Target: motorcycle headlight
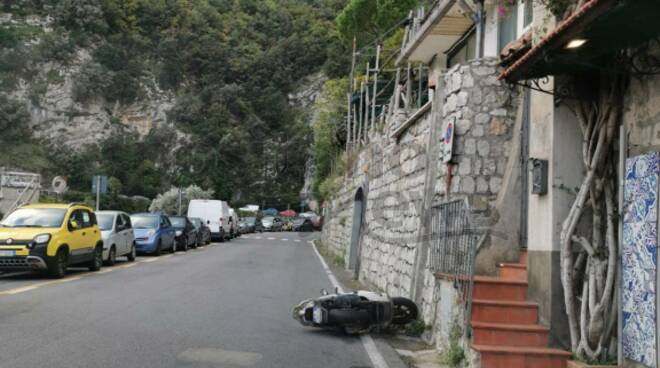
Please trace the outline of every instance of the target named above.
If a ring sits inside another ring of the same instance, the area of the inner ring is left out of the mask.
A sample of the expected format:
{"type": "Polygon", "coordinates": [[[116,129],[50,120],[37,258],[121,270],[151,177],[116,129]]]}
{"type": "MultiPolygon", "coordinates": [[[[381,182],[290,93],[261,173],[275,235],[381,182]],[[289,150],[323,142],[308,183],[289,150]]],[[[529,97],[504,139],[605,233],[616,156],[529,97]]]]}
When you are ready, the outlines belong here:
{"type": "Polygon", "coordinates": [[[175,233],[177,237],[182,235],[183,234],[182,231],[176,231],[176,233],[175,233]]]}
{"type": "Polygon", "coordinates": [[[45,244],[49,242],[51,238],[51,235],[49,234],[42,234],[35,236],[34,239],[33,238],[35,244],[45,244]]]}

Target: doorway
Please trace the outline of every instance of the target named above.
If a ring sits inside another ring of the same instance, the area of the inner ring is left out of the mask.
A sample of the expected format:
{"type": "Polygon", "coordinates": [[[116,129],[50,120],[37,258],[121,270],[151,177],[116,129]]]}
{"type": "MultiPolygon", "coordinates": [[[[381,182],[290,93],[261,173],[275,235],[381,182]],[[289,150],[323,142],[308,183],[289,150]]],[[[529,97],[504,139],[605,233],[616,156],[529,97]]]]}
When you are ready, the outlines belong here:
{"type": "Polygon", "coordinates": [[[348,268],[353,271],[356,278],[359,274],[359,245],[361,232],[364,207],[364,196],[363,189],[359,188],[355,195],[352,226],[351,241],[349,253],[349,257],[348,268]]]}

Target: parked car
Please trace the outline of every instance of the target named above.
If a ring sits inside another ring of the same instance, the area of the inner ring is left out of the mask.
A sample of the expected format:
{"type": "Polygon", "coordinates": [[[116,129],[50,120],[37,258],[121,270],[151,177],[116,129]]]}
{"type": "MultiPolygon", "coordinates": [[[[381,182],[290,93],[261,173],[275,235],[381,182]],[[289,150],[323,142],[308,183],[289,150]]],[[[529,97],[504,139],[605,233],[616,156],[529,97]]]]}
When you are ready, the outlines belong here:
{"type": "Polygon", "coordinates": [[[282,220],[282,224],[283,222],[282,229],[284,231],[293,231],[293,220],[289,218],[285,218],[283,219],[282,220]]]}
{"type": "Polygon", "coordinates": [[[103,243],[103,258],[108,265],[115,265],[117,257],[126,256],[129,261],[133,262],[136,258],[136,253],[135,240],[131,222],[129,215],[123,212],[115,211],[101,211],[96,212],[97,220],[102,235],[103,243]]]}
{"type": "Polygon", "coordinates": [[[185,216],[169,216],[168,218],[173,227],[175,231],[175,250],[178,250],[186,252],[189,248],[197,248],[197,231],[190,220],[185,216]]]}
{"type": "Polygon", "coordinates": [[[310,218],[300,217],[293,220],[293,231],[302,232],[310,232],[314,230],[314,226],[312,221],[310,218]]]}
{"type": "Polygon", "coordinates": [[[159,256],[163,250],[168,250],[175,251],[175,231],[166,215],[155,213],[139,213],[131,215],[131,220],[135,238],[137,252],[142,253],[146,253],[159,256]]]}
{"type": "Polygon", "coordinates": [[[202,219],[211,231],[212,240],[216,240],[223,242],[231,238],[230,236],[231,232],[229,207],[227,202],[218,200],[191,200],[188,209],[187,217],[194,217],[202,219]]]}
{"type": "Polygon", "coordinates": [[[239,233],[244,234],[248,233],[250,232],[248,223],[243,219],[239,221],[239,233]]]}
{"type": "Polygon", "coordinates": [[[308,218],[312,221],[313,226],[314,225],[315,230],[321,230],[323,225],[323,221],[322,217],[313,212],[304,212],[306,213],[302,213],[298,216],[308,218]]]}
{"type": "Polygon", "coordinates": [[[270,216],[266,216],[268,217],[264,217],[261,221],[263,226],[264,231],[282,231],[282,228],[283,224],[281,219],[277,217],[270,216]]]}
{"type": "Polygon", "coordinates": [[[0,270],[7,271],[26,270],[47,271],[50,276],[61,279],[66,273],[67,267],[71,265],[79,265],[87,267],[92,271],[98,271],[103,265],[103,243],[95,214],[92,209],[84,205],[76,204],[36,204],[22,206],[10,213],[0,224],[0,270]]]}
{"type": "Polygon", "coordinates": [[[197,245],[200,246],[206,245],[211,243],[211,233],[209,228],[201,219],[197,218],[190,218],[190,220],[197,230],[198,235],[197,239],[198,241],[197,245]]]}
{"type": "Polygon", "coordinates": [[[260,219],[259,219],[255,217],[247,217],[243,219],[247,227],[247,231],[250,233],[261,232],[263,232],[263,227],[260,219]]]}

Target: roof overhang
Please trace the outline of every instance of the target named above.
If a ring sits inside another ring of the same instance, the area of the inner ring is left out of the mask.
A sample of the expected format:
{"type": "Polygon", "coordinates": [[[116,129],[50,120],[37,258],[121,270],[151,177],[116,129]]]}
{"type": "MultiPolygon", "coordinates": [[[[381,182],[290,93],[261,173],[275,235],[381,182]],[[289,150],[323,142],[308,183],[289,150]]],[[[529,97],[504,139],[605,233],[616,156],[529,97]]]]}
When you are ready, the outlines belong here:
{"type": "Polygon", "coordinates": [[[590,0],[546,35],[540,42],[524,54],[500,75],[500,79],[505,79],[511,82],[540,78],[552,75],[561,75],[581,73],[599,69],[598,61],[616,51],[638,46],[650,40],[660,38],[660,23],[657,18],[660,13],[660,0],[590,0]],[[587,41],[581,46],[576,48],[567,48],[568,43],[575,40],[587,41]]]}
{"type": "Polygon", "coordinates": [[[442,0],[431,12],[421,26],[414,39],[403,47],[402,51],[397,60],[397,64],[401,64],[405,62],[419,62],[427,64],[431,61],[436,54],[446,51],[455,43],[472,27],[474,23],[466,9],[469,9],[464,0],[442,0]]]}

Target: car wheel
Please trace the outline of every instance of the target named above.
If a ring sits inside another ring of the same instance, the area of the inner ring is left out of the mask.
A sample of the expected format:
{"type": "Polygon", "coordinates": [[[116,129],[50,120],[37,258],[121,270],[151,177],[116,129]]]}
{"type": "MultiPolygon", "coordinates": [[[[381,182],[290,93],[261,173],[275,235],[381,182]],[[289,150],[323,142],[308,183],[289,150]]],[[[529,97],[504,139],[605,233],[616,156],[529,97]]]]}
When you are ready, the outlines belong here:
{"type": "Polygon", "coordinates": [[[134,262],[136,259],[136,248],[134,244],[131,247],[131,251],[127,256],[128,261],[130,262],[134,262]]]}
{"type": "Polygon", "coordinates": [[[186,240],[181,250],[184,252],[187,252],[189,248],[188,242],[186,240]]]}
{"type": "Polygon", "coordinates": [[[112,246],[109,252],[108,258],[106,263],[108,266],[112,266],[116,264],[116,256],[117,258],[116,250],[115,246],[112,246]]]}
{"type": "Polygon", "coordinates": [[[162,252],[162,241],[159,241],[159,242],[156,248],[153,253],[154,256],[160,256],[162,252]]]}
{"type": "Polygon", "coordinates": [[[97,246],[94,251],[94,258],[89,262],[88,269],[91,271],[96,271],[100,270],[103,264],[103,253],[102,246],[97,246]]]}
{"type": "Polygon", "coordinates": [[[66,274],[67,258],[66,249],[59,249],[55,256],[48,264],[48,273],[51,277],[56,278],[63,278],[66,274]]]}
{"type": "Polygon", "coordinates": [[[222,232],[220,233],[219,242],[221,243],[225,242],[225,237],[224,232],[222,232]]]}

